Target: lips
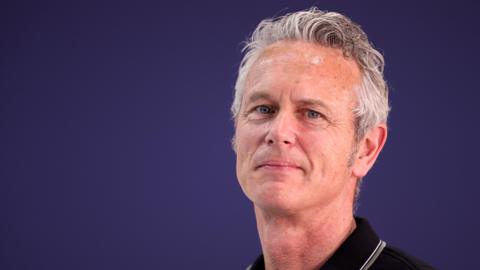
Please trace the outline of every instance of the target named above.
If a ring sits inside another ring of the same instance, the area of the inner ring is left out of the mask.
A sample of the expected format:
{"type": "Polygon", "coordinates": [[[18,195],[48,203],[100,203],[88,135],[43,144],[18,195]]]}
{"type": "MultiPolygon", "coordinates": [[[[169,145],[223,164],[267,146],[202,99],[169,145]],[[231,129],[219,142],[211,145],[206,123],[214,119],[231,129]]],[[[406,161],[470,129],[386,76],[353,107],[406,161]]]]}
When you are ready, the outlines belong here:
{"type": "Polygon", "coordinates": [[[255,168],[257,169],[264,168],[262,169],[282,170],[302,170],[301,166],[300,166],[295,163],[289,162],[290,161],[274,160],[268,160],[266,161],[260,162],[260,164],[255,168]]]}

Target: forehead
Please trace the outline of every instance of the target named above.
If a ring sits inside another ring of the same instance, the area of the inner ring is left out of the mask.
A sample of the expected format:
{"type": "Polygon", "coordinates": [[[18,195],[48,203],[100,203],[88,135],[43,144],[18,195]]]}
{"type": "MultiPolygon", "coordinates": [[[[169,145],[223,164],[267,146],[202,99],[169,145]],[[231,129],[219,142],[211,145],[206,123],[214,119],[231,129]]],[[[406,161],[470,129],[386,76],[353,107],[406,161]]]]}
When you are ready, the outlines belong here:
{"type": "Polygon", "coordinates": [[[347,90],[350,91],[361,82],[361,72],[356,62],[351,58],[346,58],[343,54],[342,50],[323,46],[302,41],[281,41],[268,46],[255,61],[246,79],[245,89],[247,93],[250,88],[269,87],[272,85],[264,86],[261,84],[282,84],[290,87],[294,84],[306,84],[311,85],[310,89],[314,88],[319,89],[341,91],[347,90]]]}

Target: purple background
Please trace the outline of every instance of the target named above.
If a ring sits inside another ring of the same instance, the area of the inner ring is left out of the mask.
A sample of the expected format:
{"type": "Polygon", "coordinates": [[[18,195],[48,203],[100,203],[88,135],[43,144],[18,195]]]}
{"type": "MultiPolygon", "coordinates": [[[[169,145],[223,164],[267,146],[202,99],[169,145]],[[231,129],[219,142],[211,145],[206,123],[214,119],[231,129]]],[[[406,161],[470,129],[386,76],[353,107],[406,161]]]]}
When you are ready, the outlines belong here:
{"type": "Polygon", "coordinates": [[[175,1],[169,4],[158,1],[95,1],[89,2],[1,1],[0,9],[0,269],[244,269],[259,253],[259,245],[251,204],[243,195],[236,181],[233,154],[229,141],[233,132],[229,109],[242,41],[262,18],[306,8],[314,4],[321,8],[343,12],[361,24],[375,45],[385,54],[387,79],[391,88],[390,136],[377,164],[365,180],[359,213],[369,219],[383,239],[443,269],[478,269],[480,264],[477,259],[480,221],[478,209],[479,116],[479,39],[478,6],[475,1],[458,1],[447,4],[440,1],[272,1],[175,1]]]}

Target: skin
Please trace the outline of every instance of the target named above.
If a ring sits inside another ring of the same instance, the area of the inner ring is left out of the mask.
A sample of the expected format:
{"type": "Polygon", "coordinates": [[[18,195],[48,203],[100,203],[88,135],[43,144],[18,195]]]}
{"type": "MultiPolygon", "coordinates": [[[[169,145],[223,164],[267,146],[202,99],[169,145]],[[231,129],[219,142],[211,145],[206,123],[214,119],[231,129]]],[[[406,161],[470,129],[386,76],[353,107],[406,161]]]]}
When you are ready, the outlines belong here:
{"type": "Polygon", "coordinates": [[[361,83],[362,73],[354,60],[345,58],[341,50],[299,41],[281,41],[268,46],[253,65],[247,77],[239,115],[235,121],[235,140],[237,159],[237,177],[244,193],[254,204],[258,230],[265,259],[266,269],[317,269],[326,261],[355,228],[352,208],[356,181],[367,173],[376,159],[386,139],[387,129],[383,123],[373,128],[358,143],[354,140],[355,131],[353,110],[357,103],[355,88],[361,83]]]}

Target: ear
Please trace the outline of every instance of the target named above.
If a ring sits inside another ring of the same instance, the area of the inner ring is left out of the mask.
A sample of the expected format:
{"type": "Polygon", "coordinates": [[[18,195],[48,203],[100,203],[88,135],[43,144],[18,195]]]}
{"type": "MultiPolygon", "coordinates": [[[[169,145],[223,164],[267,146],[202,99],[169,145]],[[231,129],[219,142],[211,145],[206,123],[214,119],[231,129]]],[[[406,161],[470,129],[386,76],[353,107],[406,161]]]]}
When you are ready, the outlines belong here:
{"type": "Polygon", "coordinates": [[[352,174],[357,178],[363,178],[368,172],[371,169],[384,145],[387,137],[387,128],[385,124],[380,124],[369,130],[358,144],[357,153],[356,153],[352,168],[352,174]]]}

